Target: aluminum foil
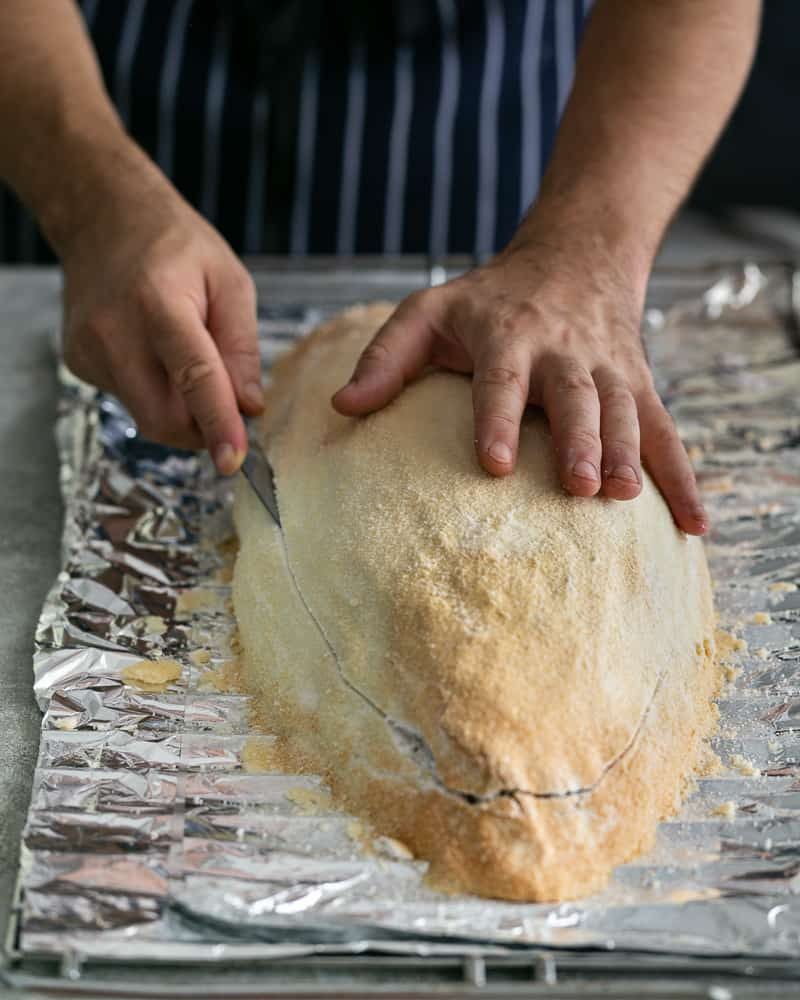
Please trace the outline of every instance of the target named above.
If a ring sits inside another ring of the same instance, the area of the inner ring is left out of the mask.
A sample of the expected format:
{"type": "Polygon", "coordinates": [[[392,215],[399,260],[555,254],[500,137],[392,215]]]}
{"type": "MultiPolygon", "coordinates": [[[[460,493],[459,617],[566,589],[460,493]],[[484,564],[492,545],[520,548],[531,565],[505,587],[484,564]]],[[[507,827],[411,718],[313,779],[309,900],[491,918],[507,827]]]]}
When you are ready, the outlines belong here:
{"type": "MultiPolygon", "coordinates": [[[[271,736],[248,731],[247,698],[226,687],[226,672],[237,651],[229,584],[232,561],[231,482],[217,478],[207,459],[147,444],[119,403],[75,380],[63,367],[57,429],[65,510],[62,569],[45,603],[36,635],[35,692],[43,712],[41,748],[23,843],[18,947],[22,953],[160,960],[219,960],[323,951],[360,952],[372,947],[418,955],[487,952],[524,946],[645,950],[692,955],[795,955],[800,945],[800,464],[800,367],[790,274],[744,266],[702,281],[696,276],[656,276],[645,336],[658,381],[692,453],[715,527],[708,548],[721,622],[741,648],[737,674],[720,701],[721,725],[714,745],[724,767],[700,781],[679,815],[661,824],[653,852],[617,870],[606,892],[562,905],[525,905],[438,894],[423,883],[425,864],[409,859],[395,842],[379,838],[365,851],[362,825],[332,808],[319,778],[252,770],[271,736]],[[163,684],[133,683],[142,660],[168,662],[163,684]]],[[[323,300],[282,304],[261,317],[264,367],[331,309],[323,300]]]]}

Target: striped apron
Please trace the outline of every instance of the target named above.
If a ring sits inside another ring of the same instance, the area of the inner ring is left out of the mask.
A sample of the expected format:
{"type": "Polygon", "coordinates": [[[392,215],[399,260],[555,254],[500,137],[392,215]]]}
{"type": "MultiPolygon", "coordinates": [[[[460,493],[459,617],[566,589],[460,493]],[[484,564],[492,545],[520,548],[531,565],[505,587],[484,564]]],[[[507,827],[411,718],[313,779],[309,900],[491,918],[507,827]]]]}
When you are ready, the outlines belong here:
{"type": "MultiPolygon", "coordinates": [[[[238,253],[365,253],[488,254],[506,244],[535,195],[573,77],[575,55],[590,0],[423,0],[422,26],[403,34],[360,30],[358,19],[342,24],[342,4],[323,4],[322,31],[296,43],[290,59],[266,60],[257,22],[259,6],[268,15],[274,5],[198,0],[81,0],[82,12],[96,48],[107,87],[127,128],[191,203],[218,228],[238,253]]],[[[11,263],[52,260],[32,220],[7,190],[0,199],[0,259],[11,263]]]]}

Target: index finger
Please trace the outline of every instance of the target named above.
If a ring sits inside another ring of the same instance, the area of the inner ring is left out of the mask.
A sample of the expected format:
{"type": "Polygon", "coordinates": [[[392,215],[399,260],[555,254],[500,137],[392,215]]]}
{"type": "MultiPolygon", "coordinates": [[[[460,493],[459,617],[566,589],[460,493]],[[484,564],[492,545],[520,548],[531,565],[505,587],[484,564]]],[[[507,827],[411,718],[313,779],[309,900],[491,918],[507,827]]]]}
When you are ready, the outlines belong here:
{"type": "Polygon", "coordinates": [[[211,335],[192,306],[188,302],[186,308],[166,317],[158,336],[154,338],[153,345],[166,370],[170,380],[183,399],[189,412],[196,422],[218,470],[224,475],[232,475],[241,465],[247,450],[247,436],[230,376],[211,335]]]}
{"type": "Polygon", "coordinates": [[[420,293],[416,293],[403,301],[362,352],[349,382],[334,394],[331,402],[339,412],[350,417],[373,412],[385,406],[400,394],[407,383],[422,371],[430,356],[434,333],[429,317],[421,305],[420,293]]]}

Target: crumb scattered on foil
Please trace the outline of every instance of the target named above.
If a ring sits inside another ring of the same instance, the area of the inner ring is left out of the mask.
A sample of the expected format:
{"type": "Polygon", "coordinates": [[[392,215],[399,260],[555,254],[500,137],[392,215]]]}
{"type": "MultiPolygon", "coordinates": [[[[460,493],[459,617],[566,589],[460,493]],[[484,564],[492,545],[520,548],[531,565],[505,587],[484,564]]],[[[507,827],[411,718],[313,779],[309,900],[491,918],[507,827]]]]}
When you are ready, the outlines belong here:
{"type": "Polygon", "coordinates": [[[733,654],[746,652],[748,648],[746,640],[722,629],[717,629],[715,635],[716,648],[721,661],[725,664],[733,654]]]}
{"type": "Polygon", "coordinates": [[[124,682],[145,691],[156,692],[165,690],[168,685],[181,677],[183,670],[181,666],[177,661],[170,659],[163,659],[154,661],[144,660],[123,667],[120,676],[124,682]]]}
{"type": "Polygon", "coordinates": [[[751,760],[740,754],[733,754],[730,759],[731,765],[734,768],[742,775],[748,777],[761,776],[761,770],[751,760]]]}
{"type": "Polygon", "coordinates": [[[372,841],[372,847],[378,853],[395,860],[411,860],[415,857],[412,852],[405,843],[395,838],[387,836],[377,836],[372,841]]]}

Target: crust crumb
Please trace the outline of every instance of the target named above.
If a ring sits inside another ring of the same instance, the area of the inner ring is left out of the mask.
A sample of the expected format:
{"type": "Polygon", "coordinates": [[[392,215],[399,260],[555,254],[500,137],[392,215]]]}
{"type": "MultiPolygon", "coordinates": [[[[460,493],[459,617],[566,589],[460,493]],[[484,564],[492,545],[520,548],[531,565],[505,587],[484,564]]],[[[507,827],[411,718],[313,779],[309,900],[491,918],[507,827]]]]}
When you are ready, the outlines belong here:
{"type": "Polygon", "coordinates": [[[145,660],[138,661],[123,668],[120,676],[125,683],[141,690],[155,692],[164,691],[170,683],[180,678],[182,671],[182,666],[176,661],[169,658],[155,661],[145,660]]]}
{"type": "Polygon", "coordinates": [[[731,662],[736,655],[746,653],[748,649],[746,640],[722,629],[717,629],[715,633],[715,640],[718,659],[727,683],[734,683],[741,672],[741,668],[731,662]]]}
{"type": "Polygon", "coordinates": [[[373,846],[377,852],[395,860],[414,860],[414,855],[407,845],[398,839],[387,836],[380,836],[375,839],[373,846]]]}
{"type": "Polygon", "coordinates": [[[79,724],[79,718],[75,715],[74,715],[54,720],[54,724],[57,729],[64,731],[73,731],[77,729],[79,724]]]}
{"type": "Polygon", "coordinates": [[[730,759],[731,767],[735,768],[742,776],[753,777],[760,776],[761,772],[759,768],[755,766],[752,761],[740,754],[733,754],[730,759]]]}
{"type": "Polygon", "coordinates": [[[154,635],[159,636],[165,634],[168,628],[167,624],[163,617],[156,615],[148,615],[135,620],[134,625],[139,632],[144,635],[154,635]]]}

